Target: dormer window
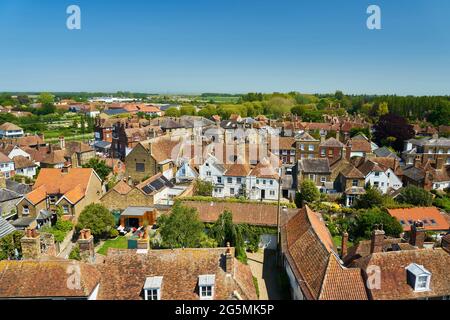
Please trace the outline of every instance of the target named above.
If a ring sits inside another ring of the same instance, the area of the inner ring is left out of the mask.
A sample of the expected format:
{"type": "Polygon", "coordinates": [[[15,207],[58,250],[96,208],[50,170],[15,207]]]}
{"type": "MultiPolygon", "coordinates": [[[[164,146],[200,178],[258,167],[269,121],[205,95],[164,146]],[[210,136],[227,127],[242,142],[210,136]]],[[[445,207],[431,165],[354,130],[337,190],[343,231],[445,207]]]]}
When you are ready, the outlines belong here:
{"type": "Polygon", "coordinates": [[[203,275],[199,276],[199,295],[201,300],[213,300],[214,298],[215,277],[215,275],[203,275]]]}
{"type": "Polygon", "coordinates": [[[412,287],[415,292],[422,292],[430,290],[431,274],[423,265],[420,265],[413,263],[406,268],[407,272],[407,280],[408,284],[412,287]]]}
{"type": "Polygon", "coordinates": [[[145,282],[144,287],[144,292],[145,300],[148,301],[157,300],[161,300],[161,289],[163,277],[148,277],[145,282]]]}

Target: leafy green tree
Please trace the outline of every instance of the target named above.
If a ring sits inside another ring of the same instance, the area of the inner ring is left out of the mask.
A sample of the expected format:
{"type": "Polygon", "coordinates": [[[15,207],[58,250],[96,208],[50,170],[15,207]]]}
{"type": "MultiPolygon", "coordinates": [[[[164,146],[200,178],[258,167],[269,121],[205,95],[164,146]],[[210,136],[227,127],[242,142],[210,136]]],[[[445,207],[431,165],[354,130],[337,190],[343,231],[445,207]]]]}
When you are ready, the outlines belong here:
{"type": "Polygon", "coordinates": [[[317,201],[320,200],[320,193],[314,182],[310,180],[306,179],[301,182],[300,189],[300,194],[299,199],[301,202],[312,203],[317,201]]]}
{"type": "Polygon", "coordinates": [[[300,117],[304,115],[307,110],[305,106],[303,105],[296,105],[298,106],[294,106],[291,110],[291,113],[300,117]]]}
{"type": "Polygon", "coordinates": [[[160,233],[162,238],[162,242],[161,246],[164,248],[197,248],[201,246],[201,242],[204,241],[203,233],[204,227],[203,223],[199,219],[198,214],[196,209],[183,206],[180,202],[176,202],[173,207],[170,215],[162,215],[158,220],[158,224],[160,227],[160,233]]]}
{"type": "Polygon", "coordinates": [[[194,184],[194,196],[200,196],[211,197],[214,187],[214,185],[210,182],[200,180],[196,180],[194,184]]]}
{"type": "Polygon", "coordinates": [[[358,213],[353,221],[350,225],[349,230],[349,234],[352,239],[356,241],[363,239],[370,239],[373,231],[378,226],[382,225],[385,232],[387,236],[398,237],[403,231],[403,229],[399,222],[385,211],[379,208],[375,208],[363,211],[358,213]]]}
{"type": "Polygon", "coordinates": [[[83,165],[83,168],[92,168],[99,176],[104,182],[113,170],[107,166],[105,161],[98,158],[93,158],[89,160],[87,164],[83,165]]]}
{"type": "Polygon", "coordinates": [[[181,115],[179,110],[175,107],[172,107],[168,109],[165,112],[165,116],[170,117],[180,117],[180,115],[181,115]]]}
{"type": "Polygon", "coordinates": [[[382,193],[377,189],[373,188],[369,185],[366,189],[366,193],[362,195],[357,199],[355,207],[361,209],[368,209],[376,207],[382,207],[384,202],[382,193]]]}
{"type": "Polygon", "coordinates": [[[196,108],[193,106],[182,106],[180,109],[180,115],[182,116],[187,115],[192,116],[196,115],[196,108]]]}
{"type": "Polygon", "coordinates": [[[15,257],[16,249],[20,257],[22,251],[21,247],[21,243],[20,241],[24,234],[20,231],[16,231],[0,239],[0,260],[6,260],[15,258],[15,257]]]}
{"type": "Polygon", "coordinates": [[[217,242],[221,247],[226,247],[228,243],[233,247],[235,247],[236,253],[236,257],[240,260],[245,263],[247,259],[247,256],[245,250],[245,245],[243,231],[243,226],[234,224],[233,221],[233,214],[229,211],[224,211],[219,217],[215,224],[212,226],[211,231],[212,236],[217,242]]]}
{"type": "Polygon", "coordinates": [[[412,185],[402,189],[398,197],[398,201],[402,203],[425,207],[432,206],[433,198],[431,193],[421,188],[412,185]]]}
{"type": "Polygon", "coordinates": [[[92,233],[96,239],[104,239],[108,238],[112,236],[116,233],[115,225],[115,221],[114,217],[110,211],[101,204],[90,204],[81,212],[79,220],[77,227],[78,230],[86,229],[90,229],[92,233]]]}

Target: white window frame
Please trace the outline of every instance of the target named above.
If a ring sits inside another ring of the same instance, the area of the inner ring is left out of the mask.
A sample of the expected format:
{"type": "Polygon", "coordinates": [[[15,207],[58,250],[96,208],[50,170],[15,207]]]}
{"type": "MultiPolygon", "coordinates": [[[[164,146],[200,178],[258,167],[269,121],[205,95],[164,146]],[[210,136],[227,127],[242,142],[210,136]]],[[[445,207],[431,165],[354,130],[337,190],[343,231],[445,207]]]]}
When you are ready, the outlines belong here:
{"type": "Polygon", "coordinates": [[[200,299],[203,300],[213,300],[214,294],[214,286],[212,285],[208,285],[210,286],[201,286],[199,287],[199,291],[200,299]]]}

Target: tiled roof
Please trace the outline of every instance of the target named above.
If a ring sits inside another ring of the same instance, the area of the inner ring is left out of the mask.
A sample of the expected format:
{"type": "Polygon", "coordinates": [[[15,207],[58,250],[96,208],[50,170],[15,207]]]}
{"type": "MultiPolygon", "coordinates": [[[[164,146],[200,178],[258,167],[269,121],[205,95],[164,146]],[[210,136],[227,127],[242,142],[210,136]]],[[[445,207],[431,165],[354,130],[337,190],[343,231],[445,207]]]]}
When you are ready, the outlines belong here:
{"type": "MultiPolygon", "coordinates": [[[[277,226],[278,207],[276,205],[257,203],[244,203],[222,202],[189,201],[188,201],[183,201],[183,205],[194,208],[198,211],[200,220],[204,222],[211,223],[216,222],[221,214],[225,211],[230,211],[233,215],[233,222],[237,224],[246,224],[258,226],[277,226]]],[[[295,211],[290,209],[286,211],[281,210],[282,222],[295,211]]]]}
{"type": "Polygon", "coordinates": [[[366,141],[368,140],[358,139],[353,139],[348,142],[349,147],[351,144],[351,151],[354,152],[359,152],[370,153],[372,152],[372,148],[370,142],[366,141]]]}
{"type": "Polygon", "coordinates": [[[89,145],[82,142],[76,142],[72,141],[70,142],[66,142],[65,145],[66,156],[72,156],[72,154],[77,153],[93,152],[92,151],[94,150],[89,145]]]}
{"type": "Polygon", "coordinates": [[[4,189],[0,189],[0,202],[4,202],[9,201],[15,199],[21,198],[22,196],[22,194],[20,194],[12,190],[4,189]]]}
{"type": "Polygon", "coordinates": [[[34,162],[23,156],[17,156],[12,160],[14,161],[15,169],[21,169],[25,168],[36,167],[36,165],[34,162]]]}
{"type": "Polygon", "coordinates": [[[118,193],[122,195],[128,194],[133,188],[127,183],[125,181],[121,181],[112,189],[114,190],[118,193]]]}
{"type": "Polygon", "coordinates": [[[33,190],[25,196],[25,198],[35,205],[46,199],[47,195],[46,189],[43,185],[33,190]]]}
{"type": "Polygon", "coordinates": [[[14,124],[6,122],[1,125],[0,126],[0,130],[9,131],[23,130],[22,128],[14,124]]]}
{"type": "Polygon", "coordinates": [[[152,155],[157,162],[162,162],[166,160],[175,160],[178,156],[181,150],[182,143],[181,145],[182,140],[178,138],[175,139],[167,137],[158,138],[141,142],[142,146],[148,150],[151,150],[152,155]]]}
{"type": "Polygon", "coordinates": [[[342,300],[366,300],[367,297],[362,277],[358,269],[348,269],[342,266],[337,257],[335,247],[331,235],[322,219],[321,215],[312,211],[307,206],[302,209],[283,227],[282,234],[282,243],[283,251],[290,265],[302,291],[307,299],[342,300]]]}
{"type": "Polygon", "coordinates": [[[264,159],[262,161],[256,165],[256,166],[250,173],[251,176],[254,176],[258,178],[275,179],[279,179],[279,174],[277,171],[268,160],[264,159]]]}
{"type": "Polygon", "coordinates": [[[339,148],[343,148],[346,146],[336,139],[332,137],[332,138],[327,139],[326,141],[320,144],[320,147],[330,147],[339,148]]]}
{"type": "Polygon", "coordinates": [[[66,174],[61,169],[42,168],[36,181],[33,187],[33,190],[38,188],[41,186],[45,186],[47,193],[52,194],[65,194],[73,189],[79,185],[85,192],[87,188],[91,177],[94,173],[94,170],[90,168],[70,168],[66,174]]]}
{"type": "Polygon", "coordinates": [[[244,299],[257,299],[255,288],[249,287],[250,281],[254,282],[248,266],[241,265],[233,258],[233,266],[234,276],[228,278],[220,262],[224,259],[225,248],[216,248],[214,249],[192,249],[160,250],[150,251],[146,254],[139,254],[134,250],[127,250],[109,249],[105,263],[98,267],[102,275],[99,293],[99,299],[106,300],[143,300],[143,288],[147,277],[162,277],[161,300],[199,300],[198,286],[199,276],[204,275],[215,275],[215,300],[226,300],[234,298],[234,291],[238,291],[244,299]]]}
{"type": "Polygon", "coordinates": [[[81,185],[77,185],[76,187],[64,194],[64,196],[70,203],[75,204],[79,202],[84,196],[86,191],[81,185]]]}
{"type": "Polygon", "coordinates": [[[300,172],[300,170],[306,173],[331,173],[331,171],[328,159],[302,159],[298,161],[299,170],[300,172]]]}
{"type": "Polygon", "coordinates": [[[347,165],[341,172],[344,177],[351,179],[361,179],[365,178],[365,175],[358,170],[355,166],[351,164],[347,164],[347,165]]]}
{"type": "Polygon", "coordinates": [[[248,164],[244,164],[234,163],[236,164],[232,164],[225,173],[224,176],[239,177],[244,177],[248,176],[251,171],[250,165],[248,164]]]}
{"type": "Polygon", "coordinates": [[[51,260],[47,261],[0,261],[0,298],[86,298],[93,292],[99,281],[100,275],[94,266],[83,263],[66,260],[51,260]],[[77,269],[80,277],[79,287],[72,287],[68,286],[68,281],[71,269],[73,274],[77,269]]]}
{"type": "Polygon", "coordinates": [[[0,152],[0,163],[6,163],[13,162],[13,160],[12,160],[7,156],[4,154],[0,152]]]}
{"type": "Polygon", "coordinates": [[[296,144],[295,138],[289,137],[272,137],[269,139],[269,143],[268,145],[270,150],[290,150],[294,148],[295,148],[295,142],[296,144]],[[272,145],[273,142],[273,147],[272,145]]]}
{"type": "Polygon", "coordinates": [[[404,231],[411,231],[411,225],[408,221],[415,222],[421,220],[424,224],[424,228],[429,231],[442,231],[449,230],[450,226],[447,220],[441,212],[437,208],[433,207],[418,207],[414,208],[388,209],[388,213],[392,216],[396,218],[402,225],[404,231]]]}
{"type": "Polygon", "coordinates": [[[40,162],[43,163],[51,165],[62,164],[60,163],[65,163],[65,151],[63,150],[53,150],[50,148],[48,152],[45,154],[43,158],[40,162]]]}
{"type": "Polygon", "coordinates": [[[449,296],[450,294],[450,274],[449,270],[450,260],[450,254],[441,248],[434,249],[424,249],[375,253],[354,262],[353,265],[361,268],[366,271],[369,266],[379,266],[381,274],[379,289],[369,289],[371,298],[375,300],[405,300],[449,296]],[[407,272],[406,267],[413,263],[423,266],[431,273],[430,291],[420,292],[416,292],[407,282],[407,272]]]}

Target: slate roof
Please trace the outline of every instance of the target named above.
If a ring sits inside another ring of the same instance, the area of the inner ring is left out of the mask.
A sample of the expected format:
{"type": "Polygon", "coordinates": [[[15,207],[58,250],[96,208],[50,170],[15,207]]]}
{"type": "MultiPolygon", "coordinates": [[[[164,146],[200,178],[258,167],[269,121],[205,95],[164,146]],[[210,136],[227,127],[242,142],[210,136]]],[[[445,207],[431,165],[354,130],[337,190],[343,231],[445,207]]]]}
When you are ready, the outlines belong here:
{"type": "Polygon", "coordinates": [[[23,195],[16,192],[12,190],[4,189],[0,189],[0,202],[4,202],[16,199],[21,198],[23,195]]]}
{"type": "MultiPolygon", "coordinates": [[[[109,249],[105,263],[99,266],[101,274],[101,281],[99,293],[99,299],[106,300],[143,300],[143,290],[147,277],[162,277],[161,300],[199,300],[198,286],[199,276],[204,275],[215,275],[215,300],[233,300],[235,290],[245,299],[257,300],[256,291],[253,285],[253,278],[249,267],[233,259],[233,277],[228,277],[223,266],[225,248],[215,248],[213,249],[192,249],[158,250],[150,251],[146,254],[139,254],[134,250],[109,249]]],[[[234,248],[231,252],[234,256],[234,248]]]]}
{"type": "Polygon", "coordinates": [[[121,216],[144,216],[146,212],[150,212],[154,211],[154,209],[149,207],[129,207],[123,212],[122,212],[121,216]]]}
{"type": "Polygon", "coordinates": [[[0,239],[16,231],[15,227],[12,225],[6,220],[0,216],[0,239]]]}
{"type": "Polygon", "coordinates": [[[400,160],[400,156],[399,158],[396,153],[390,150],[386,147],[382,147],[380,148],[375,150],[374,153],[377,157],[383,157],[396,158],[394,159],[400,160]]]}
{"type": "Polygon", "coordinates": [[[331,173],[331,170],[328,159],[302,159],[298,161],[299,171],[302,171],[306,173],[331,173]]]}
{"type": "Polygon", "coordinates": [[[31,191],[31,187],[29,185],[20,183],[10,179],[8,180],[6,180],[6,189],[11,190],[19,194],[23,195],[31,191]]]}
{"type": "Polygon", "coordinates": [[[306,205],[304,208],[300,209],[296,215],[289,220],[282,230],[282,244],[283,252],[306,299],[317,300],[367,300],[367,296],[361,272],[358,268],[350,269],[344,267],[337,256],[335,247],[331,236],[320,214],[311,211],[306,205]]]}

